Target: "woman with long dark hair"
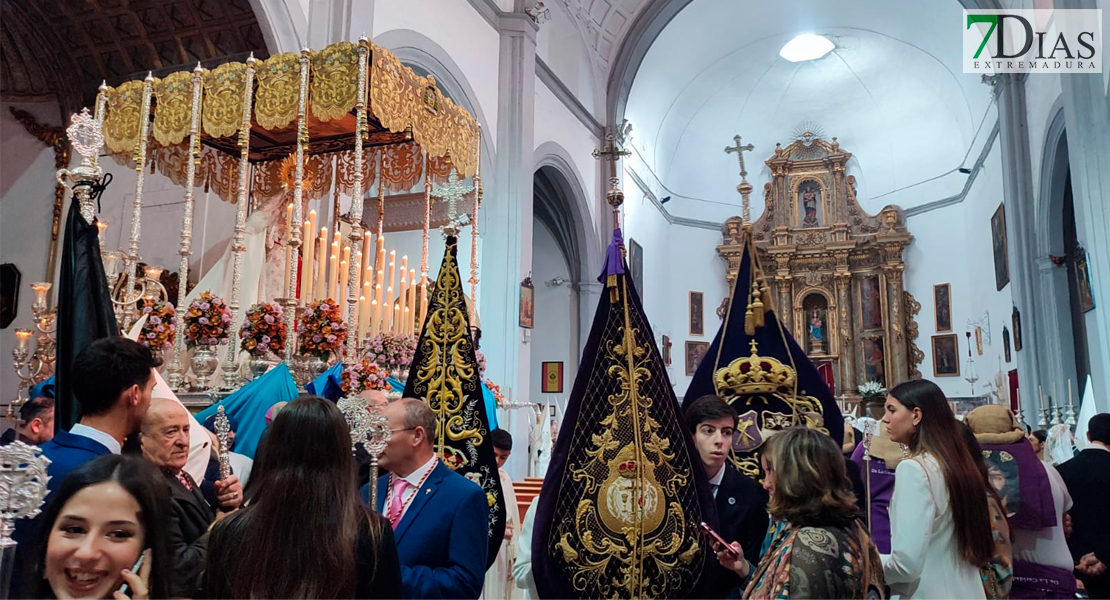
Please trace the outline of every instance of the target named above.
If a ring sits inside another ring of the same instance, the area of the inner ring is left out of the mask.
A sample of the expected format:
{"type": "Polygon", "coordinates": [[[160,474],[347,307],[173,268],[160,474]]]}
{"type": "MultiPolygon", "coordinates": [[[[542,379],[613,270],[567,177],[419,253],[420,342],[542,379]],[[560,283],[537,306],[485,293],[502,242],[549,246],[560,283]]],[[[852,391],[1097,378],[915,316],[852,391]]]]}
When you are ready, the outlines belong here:
{"type": "Polygon", "coordinates": [[[287,404],[274,419],[251,478],[251,487],[246,507],[216,524],[210,534],[203,586],[205,595],[212,598],[399,598],[402,594],[399,562],[389,522],[362,504],[357,487],[357,472],[348,425],[335,404],[317,396],[303,396],[287,404]]]}
{"type": "Polygon", "coordinates": [[[128,585],[130,597],[135,599],[164,598],[169,595],[169,569],[172,558],[167,527],[169,496],[162,476],[154,466],[136,456],[105,455],[83,465],[66,476],[57,492],[53,496],[43,516],[36,562],[26,590],[34,590],[34,598],[128,598],[118,591],[124,583],[128,585]],[[132,572],[141,555],[143,562],[137,573],[132,572]]]}
{"type": "Polygon", "coordinates": [[[903,598],[986,598],[979,569],[990,564],[994,550],[991,516],[988,506],[986,483],[978,462],[963,441],[962,426],[955,417],[945,396],[936,384],[927,380],[911,380],[897,385],[888,393],[883,421],[892,441],[902,444],[907,458],[898,465],[890,508],[891,526],[891,553],[884,563],[886,582],[903,598]]]}

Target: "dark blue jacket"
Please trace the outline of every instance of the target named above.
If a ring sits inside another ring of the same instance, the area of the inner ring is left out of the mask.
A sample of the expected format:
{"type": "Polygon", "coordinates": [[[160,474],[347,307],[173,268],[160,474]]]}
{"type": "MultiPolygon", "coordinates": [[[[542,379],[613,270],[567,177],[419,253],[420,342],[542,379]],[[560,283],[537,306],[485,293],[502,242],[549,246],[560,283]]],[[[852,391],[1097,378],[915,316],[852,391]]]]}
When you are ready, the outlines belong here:
{"type": "MultiPolygon", "coordinates": [[[[486,496],[478,485],[453,471],[439,461],[422,487],[416,494],[394,532],[401,568],[404,597],[425,599],[442,598],[478,598],[483,587],[488,549],[488,505],[486,496]]],[[[390,479],[387,474],[378,479],[377,509],[382,513],[390,479]]],[[[362,499],[368,503],[369,488],[369,483],[361,488],[362,499]]]]}

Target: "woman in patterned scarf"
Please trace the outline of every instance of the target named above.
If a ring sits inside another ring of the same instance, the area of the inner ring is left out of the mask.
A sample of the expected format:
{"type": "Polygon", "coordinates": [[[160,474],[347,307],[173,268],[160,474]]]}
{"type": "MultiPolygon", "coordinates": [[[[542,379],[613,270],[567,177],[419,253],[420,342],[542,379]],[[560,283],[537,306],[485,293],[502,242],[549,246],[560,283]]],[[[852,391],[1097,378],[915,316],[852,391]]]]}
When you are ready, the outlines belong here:
{"type": "Polygon", "coordinates": [[[736,560],[724,547],[716,547],[718,558],[725,567],[733,570],[747,580],[743,598],[883,598],[885,593],[881,559],[872,539],[860,521],[856,501],[840,450],[832,439],[816,430],[798,427],[785,430],[770,439],[761,458],[766,475],[763,486],[770,494],[769,511],[773,520],[767,536],[759,566],[754,566],[743,559],[743,550],[734,542],[731,546],[740,558],[736,560]]]}

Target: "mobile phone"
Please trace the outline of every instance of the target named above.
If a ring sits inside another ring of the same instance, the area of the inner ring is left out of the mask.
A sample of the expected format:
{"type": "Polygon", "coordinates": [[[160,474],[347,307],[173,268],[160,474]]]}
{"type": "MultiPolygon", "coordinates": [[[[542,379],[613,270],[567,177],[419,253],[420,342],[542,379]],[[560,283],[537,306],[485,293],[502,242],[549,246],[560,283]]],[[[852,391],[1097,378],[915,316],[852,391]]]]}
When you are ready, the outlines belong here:
{"type": "Polygon", "coordinates": [[[709,536],[718,543],[732,556],[738,558],[739,555],[726,540],[704,522],[701,522],[699,526],[703,533],[709,536]]]}
{"type": "MultiPolygon", "coordinates": [[[[146,553],[145,548],[140,554],[137,560],[131,569],[131,573],[137,573],[140,569],[143,563],[146,553]]],[[[126,594],[129,587],[127,582],[125,581],[117,591],[122,594],[126,594]]]]}

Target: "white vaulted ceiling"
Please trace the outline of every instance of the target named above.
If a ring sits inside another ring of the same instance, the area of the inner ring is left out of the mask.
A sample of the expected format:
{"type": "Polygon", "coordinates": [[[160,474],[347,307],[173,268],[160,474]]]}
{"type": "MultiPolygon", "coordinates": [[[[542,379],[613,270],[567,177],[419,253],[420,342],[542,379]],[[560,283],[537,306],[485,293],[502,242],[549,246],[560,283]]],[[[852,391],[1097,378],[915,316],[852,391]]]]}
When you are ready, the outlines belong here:
{"type": "Polygon", "coordinates": [[[676,198],[666,209],[682,216],[718,219],[735,209],[738,178],[735,156],[722,151],[736,133],[756,148],[746,156],[749,179],[756,186],[753,213],[762,211],[762,183],[768,179],[763,161],[772,155],[776,141],[788,145],[791,132],[801,123],[814,122],[855,156],[850,167],[859,180],[860,198],[872,212],[892,199],[907,208],[959,191],[967,177],[955,172],[976,142],[992,130],[994,115],[986,119],[991,100],[990,88],[980,82],[979,74],[962,74],[960,22],[963,8],[957,0],[855,0],[846,3],[815,0],[694,0],[661,31],[637,71],[624,115],[633,124],[632,145],[637,157],[676,198]],[[820,34],[830,39],[837,48],[819,60],[793,63],[778,57],[782,46],[802,32],[820,34]]]}

